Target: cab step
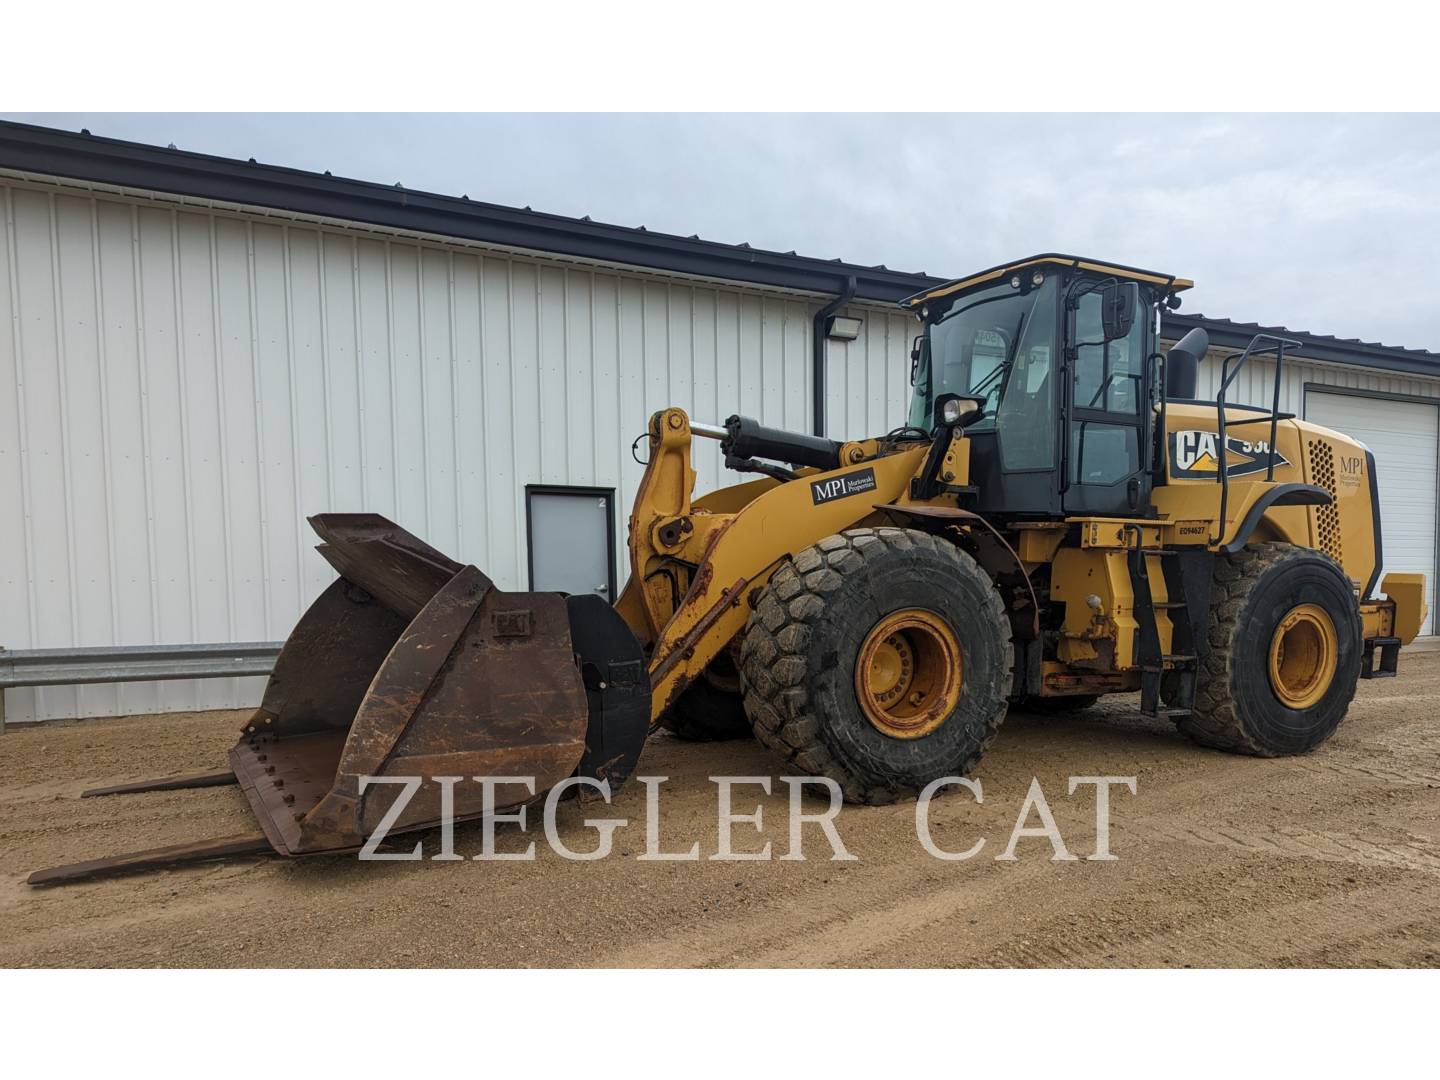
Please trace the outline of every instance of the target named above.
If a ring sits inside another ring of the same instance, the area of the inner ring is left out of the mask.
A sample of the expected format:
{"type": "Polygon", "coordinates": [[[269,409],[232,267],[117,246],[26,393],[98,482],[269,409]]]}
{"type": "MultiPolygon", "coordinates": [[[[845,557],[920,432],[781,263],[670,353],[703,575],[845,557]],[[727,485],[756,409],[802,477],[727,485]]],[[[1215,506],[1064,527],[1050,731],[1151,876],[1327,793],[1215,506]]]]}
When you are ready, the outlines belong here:
{"type": "Polygon", "coordinates": [[[1138,543],[1129,550],[1128,564],[1134,595],[1134,611],[1139,631],[1135,661],[1140,673],[1140,710],[1145,715],[1174,718],[1190,715],[1194,704],[1199,661],[1206,653],[1205,627],[1209,609],[1213,555],[1204,550],[1143,547],[1138,543]],[[1156,599],[1151,587],[1151,567],[1146,563],[1149,556],[1164,558],[1156,568],[1162,572],[1165,599],[1156,599]],[[1166,611],[1170,626],[1170,653],[1163,653],[1156,612],[1166,611]],[[1167,695],[1171,700],[1162,703],[1162,681],[1169,672],[1173,677],[1167,695]]]}

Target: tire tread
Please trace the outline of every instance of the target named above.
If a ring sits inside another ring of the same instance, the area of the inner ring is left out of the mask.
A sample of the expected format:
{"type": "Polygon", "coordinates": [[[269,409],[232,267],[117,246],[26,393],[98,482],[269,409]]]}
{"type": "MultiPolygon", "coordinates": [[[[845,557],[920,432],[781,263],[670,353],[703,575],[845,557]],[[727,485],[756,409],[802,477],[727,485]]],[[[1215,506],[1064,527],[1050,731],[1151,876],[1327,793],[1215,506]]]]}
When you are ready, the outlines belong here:
{"type": "MultiPolygon", "coordinates": [[[[954,573],[983,580],[988,612],[1003,640],[1006,675],[1013,669],[1013,646],[1003,598],[986,572],[957,546],[923,531],[893,527],[862,527],[829,536],[784,561],[771,576],[748,622],[741,649],[740,669],[745,705],[756,739],[787,762],[810,774],[829,777],[839,783],[847,802],[883,804],[914,795],[916,790],[893,776],[867,780],[851,773],[824,743],[818,718],[811,713],[805,684],[812,629],[826,617],[826,597],[844,587],[847,578],[890,551],[927,551],[952,564],[954,573]]],[[[1007,712],[1004,697],[988,719],[983,743],[957,771],[968,774],[992,742],[1007,712]]]]}
{"type": "MultiPolygon", "coordinates": [[[[1195,701],[1191,714],[1174,719],[1178,728],[1198,744],[1231,752],[1264,757],[1283,756],[1258,742],[1247,729],[1233,690],[1242,614],[1253,590],[1264,576],[1285,562],[1317,555],[1333,563],[1326,554],[1287,543],[1269,542],[1248,547],[1236,553],[1217,557],[1213,577],[1211,611],[1207,626],[1208,653],[1199,663],[1196,674],[1195,701]]],[[[1355,687],[1351,684],[1345,707],[1353,698],[1355,687]]]]}

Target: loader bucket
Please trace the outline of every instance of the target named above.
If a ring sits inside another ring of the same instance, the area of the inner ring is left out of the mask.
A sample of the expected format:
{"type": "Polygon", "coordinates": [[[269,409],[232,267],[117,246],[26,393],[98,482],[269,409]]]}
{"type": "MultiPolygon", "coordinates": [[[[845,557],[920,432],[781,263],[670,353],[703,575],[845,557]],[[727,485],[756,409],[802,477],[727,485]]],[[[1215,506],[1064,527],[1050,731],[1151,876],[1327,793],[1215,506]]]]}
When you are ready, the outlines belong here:
{"type": "MultiPolygon", "coordinates": [[[[365,514],[324,514],[309,519],[323,543],[317,548],[340,574],[301,617],[278,656],[260,705],[229,755],[229,764],[264,833],[253,838],[287,856],[358,850],[384,820],[389,834],[439,823],[447,797],[455,821],[483,815],[483,777],[497,778],[493,810],[502,811],[535,800],[570,775],[582,774],[622,784],[633,768],[650,725],[649,681],[640,644],[617,613],[598,596],[501,592],[477,567],[458,564],[383,517],[365,514]]],[[[32,884],[46,884],[209,857],[201,844],[114,857],[31,875],[32,884]]],[[[93,794],[226,783],[225,775],[212,773],[186,781],[161,781],[95,790],[93,794]]],[[[214,841],[220,855],[243,848],[244,836],[214,841]]]]}

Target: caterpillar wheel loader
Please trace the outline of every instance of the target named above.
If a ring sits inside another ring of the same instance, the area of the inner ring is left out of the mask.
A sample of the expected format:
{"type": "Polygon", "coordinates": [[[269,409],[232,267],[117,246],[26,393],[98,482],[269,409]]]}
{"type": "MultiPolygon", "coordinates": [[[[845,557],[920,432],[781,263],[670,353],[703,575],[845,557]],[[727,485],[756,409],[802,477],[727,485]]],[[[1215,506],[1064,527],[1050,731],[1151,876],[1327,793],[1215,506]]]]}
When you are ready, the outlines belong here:
{"type": "Polygon", "coordinates": [[[375,514],[326,514],[310,519],[338,576],[295,626],[223,772],[100,789],[90,795],[227,783],[241,785],[261,828],[253,833],[104,859],[32,874],[37,885],[259,850],[291,855],[356,851],[384,821],[392,833],[516,808],[574,775],[622,785],[660,724],[688,737],[715,738],[750,731],[794,769],[835,780],[849,802],[880,803],[909,795],[935,778],[973,770],[1012,705],[1059,712],[1084,708],[1103,694],[1139,691],[1139,707],[1209,747],[1262,756],[1297,754],[1319,746],[1343,719],[1360,679],[1395,675],[1399,648],[1415,636],[1427,613],[1422,576],[1382,572],[1376,464],[1364,445],[1280,410],[1280,378],[1291,341],[1263,335],[1220,363],[1213,400],[1195,393],[1207,335],[1196,329],[1162,355],[1158,313],[1192,283],[1169,275],[1060,255],[1039,255],[951,282],[904,301],[921,324],[911,356],[912,405],[904,427],[848,443],[771,429],[743,416],[711,428],[670,407],[650,417],[647,462],[629,522],[630,581],[612,608],[597,596],[507,592],[375,514]],[[716,439],[744,482],[697,497],[690,452],[695,438],[716,439]],[[1274,365],[1269,405],[1228,401],[1238,376],[1259,356],[1274,365]],[[488,794],[469,778],[500,777],[488,794]]]}

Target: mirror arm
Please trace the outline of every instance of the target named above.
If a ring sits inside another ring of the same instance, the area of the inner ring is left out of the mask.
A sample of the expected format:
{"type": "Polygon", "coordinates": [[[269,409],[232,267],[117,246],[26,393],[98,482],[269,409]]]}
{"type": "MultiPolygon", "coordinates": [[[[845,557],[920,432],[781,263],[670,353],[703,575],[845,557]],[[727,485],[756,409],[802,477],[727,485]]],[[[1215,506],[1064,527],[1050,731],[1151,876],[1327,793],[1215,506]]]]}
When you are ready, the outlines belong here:
{"type": "Polygon", "coordinates": [[[953,439],[956,428],[951,425],[937,425],[921,474],[911,481],[911,498],[920,501],[927,501],[939,493],[938,477],[941,465],[953,439]]]}

